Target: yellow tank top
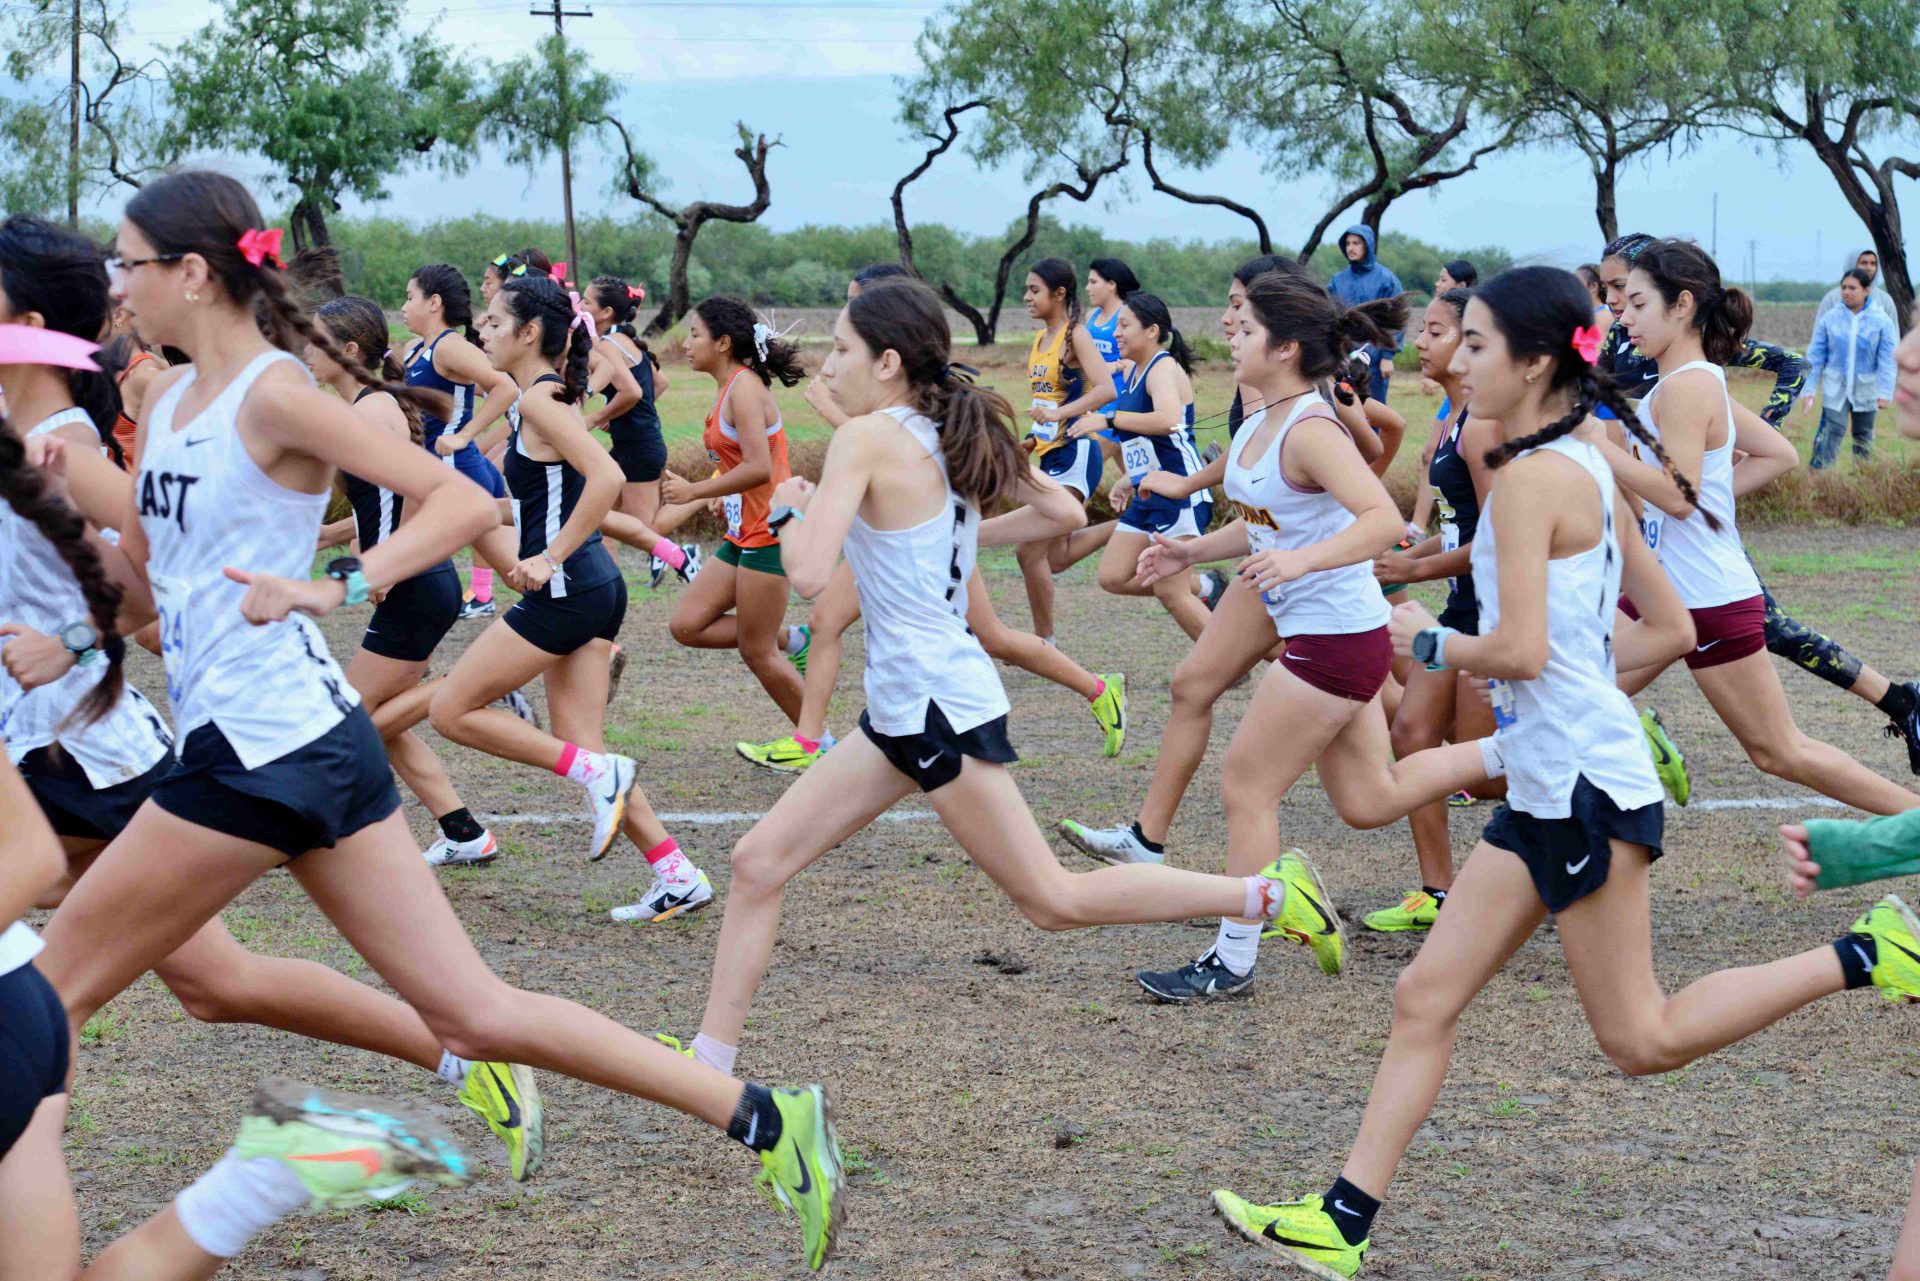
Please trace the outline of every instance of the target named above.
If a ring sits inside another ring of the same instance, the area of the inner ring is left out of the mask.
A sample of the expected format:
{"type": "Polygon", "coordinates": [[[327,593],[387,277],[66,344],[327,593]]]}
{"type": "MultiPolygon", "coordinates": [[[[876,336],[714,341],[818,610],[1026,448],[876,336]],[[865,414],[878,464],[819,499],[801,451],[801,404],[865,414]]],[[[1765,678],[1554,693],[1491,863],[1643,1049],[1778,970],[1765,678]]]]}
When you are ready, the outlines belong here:
{"type": "MultiPolygon", "coordinates": [[[[1074,373],[1063,365],[1066,344],[1072,329],[1071,324],[1062,326],[1050,343],[1045,330],[1036,333],[1032,341],[1029,358],[1031,402],[1034,407],[1064,405],[1071,399],[1069,381],[1074,373]]],[[[1036,458],[1065,443],[1065,423],[1031,423],[1030,435],[1039,442],[1035,450],[1036,458]]]]}

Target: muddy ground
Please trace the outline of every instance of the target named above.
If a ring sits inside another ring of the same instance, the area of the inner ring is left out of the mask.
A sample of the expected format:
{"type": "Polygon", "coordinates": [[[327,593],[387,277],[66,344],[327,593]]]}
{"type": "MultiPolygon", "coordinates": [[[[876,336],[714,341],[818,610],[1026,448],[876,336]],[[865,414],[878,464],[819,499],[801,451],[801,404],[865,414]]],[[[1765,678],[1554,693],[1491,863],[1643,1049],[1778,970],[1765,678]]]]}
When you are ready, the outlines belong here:
{"type": "MultiPolygon", "coordinates": [[[[1207,1192],[1218,1185],[1273,1199],[1322,1190],[1341,1164],[1389,1027],[1391,986],[1418,939],[1357,933],[1346,979],[1324,980],[1303,951],[1269,945],[1250,1000],[1177,1009],[1144,1000],[1132,972],[1182,962],[1207,944],[1212,923],[1100,929],[1055,937],[1030,928],[932,823],[881,822],[797,882],[739,1066],[744,1075],[830,1087],[852,1169],[852,1217],[833,1274],[869,1278],[1173,1278],[1280,1273],[1209,1218],[1207,1192]]],[[[1542,931],[1466,1015],[1450,1080],[1380,1216],[1367,1275],[1384,1278],[1878,1278],[1886,1270],[1916,1152],[1917,1015],[1858,992],[1826,1001],[1737,1047],[1665,1077],[1627,1080],[1596,1051],[1551,932],[1542,931]]],[[[667,1111],[547,1076],[548,1167],[526,1187],[498,1175],[404,1208],[295,1219],[260,1237],[230,1275],[334,1281],[424,1278],[797,1277],[798,1232],[753,1190],[749,1159],[718,1136],[667,1111]]],[[[83,1044],[69,1155],[92,1248],[153,1210],[220,1154],[255,1080],[267,1072],[418,1096],[442,1109],[491,1161],[492,1140],[427,1073],[267,1031],[195,1024],[149,979],[103,1013],[83,1044]]],[[[489,961],[514,982],[580,999],[639,1029],[693,1033],[704,1000],[719,912],[654,929],[615,926],[604,911],[644,886],[644,862],[628,847],[589,867],[579,823],[500,822],[505,855],[490,868],[446,875],[446,889],[489,961]]],[[[1007,672],[1022,789],[1041,821],[1126,819],[1150,776],[1171,668],[1187,644],[1151,602],[1103,597],[1088,563],[1061,581],[1059,635],[1091,667],[1129,672],[1134,733],[1122,757],[1104,761],[1083,703],[1023,673],[1007,672]]],[[[1794,902],[1783,893],[1773,825],[1818,809],[1674,810],[1653,906],[1658,972],[1670,988],[1717,967],[1765,960],[1832,939],[1873,895],[1862,888],[1794,902]]],[[[679,650],[665,631],[675,590],[637,587],[622,638],[634,657],[614,712],[615,741],[642,757],[644,782],[663,811],[764,811],[787,783],[738,761],[729,745],[777,731],[772,705],[728,655],[679,650]]],[[[1757,530],[1760,567],[1788,606],[1900,676],[1920,664],[1912,637],[1920,558],[1910,531],[1757,530]]],[[[1414,878],[1405,827],[1365,835],[1342,826],[1308,779],[1285,803],[1284,838],[1313,852],[1350,918],[1395,900],[1414,878]]],[[[1649,694],[1693,759],[1700,800],[1795,796],[1751,768],[1682,672],[1665,675],[1649,694]]],[[[284,875],[271,876],[227,917],[253,948],[325,961],[374,981],[284,875]]],[[[1905,781],[1905,759],[1868,707],[1782,667],[1801,725],[1905,781]]],[[[438,743],[477,812],[572,815],[578,795],[556,779],[438,743]]],[[[1216,868],[1225,836],[1217,794],[1220,754],[1249,694],[1230,692],[1171,848],[1182,865],[1216,868]]],[[[679,823],[676,832],[726,892],[728,847],[742,825],[679,823]]],[[[856,633],[831,723],[844,732],[860,709],[856,633]]],[[[1003,614],[1025,620],[1018,576],[1004,558],[989,568],[1003,614]]],[[[1455,848],[1464,856],[1489,808],[1454,811],[1455,848]]],[[[358,636],[352,616],[326,624],[343,657],[358,636]]]]}

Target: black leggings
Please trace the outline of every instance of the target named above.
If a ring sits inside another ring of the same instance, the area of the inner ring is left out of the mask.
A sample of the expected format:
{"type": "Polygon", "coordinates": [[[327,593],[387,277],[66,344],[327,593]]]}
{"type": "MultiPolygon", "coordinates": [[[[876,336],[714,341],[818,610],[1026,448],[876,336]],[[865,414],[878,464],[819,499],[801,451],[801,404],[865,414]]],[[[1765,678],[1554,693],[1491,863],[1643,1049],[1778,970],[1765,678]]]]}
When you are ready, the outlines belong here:
{"type": "Polygon", "coordinates": [[[1765,607],[1765,632],[1767,649],[1842,690],[1850,690],[1860,677],[1863,662],[1837,642],[1785,613],[1762,583],[1762,591],[1765,607]]]}

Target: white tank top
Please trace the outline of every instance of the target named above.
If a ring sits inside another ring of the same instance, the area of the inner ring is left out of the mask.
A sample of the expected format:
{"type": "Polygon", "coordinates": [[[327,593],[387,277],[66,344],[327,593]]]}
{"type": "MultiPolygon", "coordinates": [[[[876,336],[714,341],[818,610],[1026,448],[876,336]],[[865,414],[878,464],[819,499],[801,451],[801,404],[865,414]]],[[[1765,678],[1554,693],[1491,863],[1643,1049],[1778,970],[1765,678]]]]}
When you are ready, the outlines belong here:
{"type": "MultiPolygon", "coordinates": [[[[1727,392],[1724,369],[1710,362],[1696,360],[1662,376],[1638,408],[1642,422],[1657,439],[1660,434],[1656,416],[1659,388],[1675,375],[1690,370],[1708,370],[1719,383],[1726,409],[1727,437],[1722,446],[1704,451],[1697,487],[1699,499],[1696,512],[1683,520],[1671,517],[1649,503],[1644,504],[1642,531],[1687,608],[1706,609],[1761,595],[1761,584],[1743,549],[1736,526],[1732,471],[1735,442],[1731,399],[1727,392]],[[1722,522],[1720,531],[1710,530],[1699,511],[1709,511],[1722,522]]],[[[1651,466],[1661,465],[1651,452],[1629,437],[1637,458],[1651,466]]]]}
{"type": "MultiPolygon", "coordinates": [[[[1335,536],[1355,523],[1353,513],[1325,491],[1302,489],[1286,478],[1282,465],[1283,448],[1292,428],[1316,406],[1326,409],[1326,401],[1315,391],[1299,396],[1274,440],[1252,466],[1242,465],[1243,451],[1267,416],[1264,407],[1247,416],[1230,441],[1224,489],[1246,523],[1251,551],[1298,550],[1335,536]]],[[[1391,613],[1367,560],[1356,564],[1310,574],[1261,595],[1281,637],[1355,634],[1386,626],[1391,613]]],[[[1315,416],[1333,419],[1330,410],[1315,416]]]]}
{"type": "MultiPolygon", "coordinates": [[[[904,530],[879,530],[856,515],[843,546],[856,580],[866,632],[865,684],[868,720],[877,732],[889,735],[915,735],[925,729],[929,702],[937,703],[954,730],[961,733],[1009,713],[1009,705],[996,669],[967,624],[968,585],[976,560],[979,513],[975,505],[947,489],[946,507],[931,519],[904,530]]],[[[885,410],[931,456],[946,480],[946,465],[934,422],[904,406],[885,410]]]]}
{"type": "Polygon", "coordinates": [[[38,934],[24,922],[16,921],[0,931],[0,976],[13,972],[34,959],[44,946],[38,934]]]}
{"type": "Polygon", "coordinates": [[[148,575],[160,614],[163,652],[179,741],[204,724],[215,724],[247,769],[256,769],[320,738],[359,704],[313,619],[297,613],[282,621],[255,627],[238,610],[247,588],[224,577],[226,566],[303,580],[310,576],[317,533],[331,495],[300,493],[277,484],[252,461],[237,430],[237,414],[251,386],[270,364],[295,358],[274,350],[256,357],[194,420],[176,428],[175,410],[198,374],[191,365],[150,411],[137,485],[138,511],[150,548],[148,575]]]}
{"type": "MultiPolygon", "coordinates": [[[[63,727],[77,707],[92,693],[107,669],[105,658],[98,658],[48,685],[27,692],[0,666],[0,736],[5,738],[9,758],[16,763],[57,741],[82,768],[94,789],[111,787],[142,775],[160,761],[173,740],[162,717],[139,691],[128,683],[113,708],[92,725],[63,727]]],[[[90,615],[85,596],[64,561],[34,525],[0,501],[0,621],[20,623],[51,636],[90,615]]],[[[10,642],[0,637],[0,649],[10,642]]]]}
{"type": "MultiPolygon", "coordinates": [[[[1554,451],[1578,463],[1593,480],[1602,515],[1602,534],[1593,548],[1547,563],[1548,661],[1540,676],[1529,681],[1492,681],[1497,740],[1507,765],[1509,807],[1540,819],[1568,818],[1574,785],[1582,774],[1624,810],[1657,803],[1662,796],[1632,703],[1616,686],[1611,633],[1621,580],[1621,553],[1613,518],[1615,486],[1612,471],[1594,445],[1564,437],[1528,452],[1554,451]]],[[[1471,548],[1471,566],[1479,604],[1481,636],[1499,623],[1498,543],[1492,505],[1483,509],[1471,548]]]]}
{"type": "Polygon", "coordinates": [[[26,432],[25,438],[30,439],[51,433],[67,425],[77,424],[85,427],[98,440],[99,432],[91,417],[83,410],[76,407],[70,407],[53,414],[26,432]]]}

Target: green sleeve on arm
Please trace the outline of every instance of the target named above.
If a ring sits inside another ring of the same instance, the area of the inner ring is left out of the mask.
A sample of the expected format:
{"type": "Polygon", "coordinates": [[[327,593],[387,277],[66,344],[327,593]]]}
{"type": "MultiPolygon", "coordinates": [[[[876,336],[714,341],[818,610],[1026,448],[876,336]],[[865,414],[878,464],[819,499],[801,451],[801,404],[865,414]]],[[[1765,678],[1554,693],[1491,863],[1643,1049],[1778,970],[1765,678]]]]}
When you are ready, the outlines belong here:
{"type": "Polygon", "coordinates": [[[1920,873],[1920,808],[1897,815],[1880,817],[1865,822],[1842,820],[1811,820],[1806,823],[1810,856],[1821,869],[1817,883],[1819,890],[1832,889],[1889,878],[1920,873]]]}

